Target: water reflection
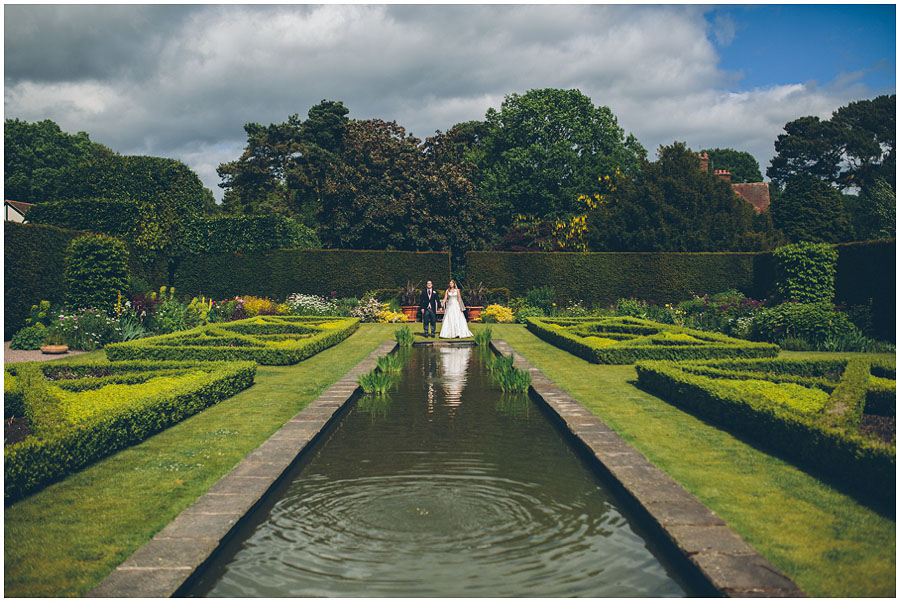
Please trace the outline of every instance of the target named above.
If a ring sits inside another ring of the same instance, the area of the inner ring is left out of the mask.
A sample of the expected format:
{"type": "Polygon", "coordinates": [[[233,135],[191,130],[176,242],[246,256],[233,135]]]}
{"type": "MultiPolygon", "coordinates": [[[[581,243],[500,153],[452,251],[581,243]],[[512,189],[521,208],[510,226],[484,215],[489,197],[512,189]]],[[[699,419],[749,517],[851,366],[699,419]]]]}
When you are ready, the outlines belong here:
{"type": "Polygon", "coordinates": [[[364,399],[344,417],[323,445],[308,455],[277,496],[246,525],[199,580],[192,595],[235,597],[385,596],[494,597],[521,596],[566,597],[684,596],[685,592],[647,548],[608,493],[526,395],[499,395],[480,355],[470,347],[413,349],[405,372],[390,400],[364,399]]]}

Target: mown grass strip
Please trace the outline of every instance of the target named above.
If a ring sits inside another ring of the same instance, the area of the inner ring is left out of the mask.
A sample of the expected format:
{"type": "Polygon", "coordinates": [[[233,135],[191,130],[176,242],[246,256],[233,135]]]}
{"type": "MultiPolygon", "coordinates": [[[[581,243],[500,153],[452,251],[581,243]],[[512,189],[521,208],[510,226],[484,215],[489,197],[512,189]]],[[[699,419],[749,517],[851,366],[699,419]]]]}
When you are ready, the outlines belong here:
{"type": "MultiPolygon", "coordinates": [[[[768,455],[681,410],[635,387],[636,374],[634,366],[592,364],[545,343],[519,325],[493,325],[495,337],[505,340],[652,461],[725,520],[743,538],[812,596],[887,597],[895,596],[895,521],[884,517],[780,459],[768,455]]],[[[830,358],[832,353],[781,353],[780,358],[830,358]]]]}
{"type": "MultiPolygon", "coordinates": [[[[393,325],[366,325],[341,344],[293,366],[259,366],[255,385],[139,444],[119,452],[5,509],[5,595],[11,597],[34,596],[76,596],[85,594],[238,463],[245,456],[385,340],[393,339],[393,325]]],[[[103,351],[79,356],[77,360],[102,359],[103,351]]]]}

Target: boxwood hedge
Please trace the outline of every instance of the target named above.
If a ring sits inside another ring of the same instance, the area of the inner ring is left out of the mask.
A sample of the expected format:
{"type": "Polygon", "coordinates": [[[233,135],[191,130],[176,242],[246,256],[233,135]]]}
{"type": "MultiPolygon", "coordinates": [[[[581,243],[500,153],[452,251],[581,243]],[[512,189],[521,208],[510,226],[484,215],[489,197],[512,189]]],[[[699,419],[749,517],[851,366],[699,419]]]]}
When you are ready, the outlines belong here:
{"type": "Polygon", "coordinates": [[[98,460],[118,450],[138,442],[252,385],[257,365],[252,362],[94,362],[63,364],[52,362],[29,362],[6,365],[6,374],[14,378],[13,387],[4,390],[6,406],[18,404],[30,423],[31,433],[26,440],[5,447],[5,500],[8,504],[98,460]]]}
{"type": "Polygon", "coordinates": [[[859,434],[859,424],[863,413],[896,415],[896,383],[892,380],[873,378],[872,372],[885,368],[867,357],[843,357],[824,360],[741,360],[681,362],[657,361],[639,362],[636,366],[640,387],[658,396],[767,449],[773,450],[803,468],[813,471],[889,508],[895,507],[895,446],[876,438],[859,434]],[[827,400],[819,409],[810,409],[788,388],[799,386],[828,392],[827,400]],[[761,392],[755,384],[762,380],[772,383],[792,383],[775,394],[761,392]]]}
{"type": "Polygon", "coordinates": [[[251,360],[264,365],[281,365],[294,364],[342,341],[358,328],[359,320],[355,318],[268,316],[263,315],[227,323],[211,324],[184,331],[120,343],[110,344],[104,347],[108,360],[115,361],[141,359],[164,360],[251,360]]]}
{"type": "Polygon", "coordinates": [[[750,342],[720,334],[667,325],[632,317],[595,318],[526,318],[528,329],[544,340],[589,361],[596,363],[627,364],[640,360],[682,360],[738,357],[751,358],[776,356],[779,350],[778,345],[750,342]]]}

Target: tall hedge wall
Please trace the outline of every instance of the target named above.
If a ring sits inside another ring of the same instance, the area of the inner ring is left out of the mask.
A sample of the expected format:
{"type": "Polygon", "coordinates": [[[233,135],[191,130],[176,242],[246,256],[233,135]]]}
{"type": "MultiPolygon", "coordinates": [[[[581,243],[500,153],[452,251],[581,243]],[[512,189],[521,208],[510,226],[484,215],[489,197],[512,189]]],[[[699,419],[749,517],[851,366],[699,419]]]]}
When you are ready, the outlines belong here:
{"type": "Polygon", "coordinates": [[[58,228],[53,226],[4,221],[4,266],[5,288],[4,301],[5,317],[4,322],[5,340],[9,340],[18,329],[23,327],[31,306],[45,299],[54,303],[63,303],[65,298],[64,267],[65,253],[72,240],[85,234],[85,232],[58,228]]]}
{"type": "Polygon", "coordinates": [[[837,269],[835,280],[835,303],[864,304],[872,298],[873,321],[881,332],[883,338],[890,340],[895,339],[896,317],[896,239],[856,242],[834,245],[838,252],[837,269]]]}
{"type": "Polygon", "coordinates": [[[552,286],[558,296],[565,299],[600,302],[610,299],[633,297],[664,303],[688,299],[693,294],[716,293],[733,287],[755,298],[763,297],[770,282],[771,259],[767,254],[743,253],[528,253],[473,251],[466,254],[468,282],[482,282],[489,287],[508,287],[514,295],[523,295],[531,288],[544,285],[552,286]]]}
{"type": "Polygon", "coordinates": [[[181,246],[182,252],[186,255],[209,254],[236,251],[245,252],[267,251],[273,249],[300,248],[304,249],[321,247],[321,243],[313,230],[290,218],[278,215],[263,215],[261,216],[228,216],[195,218],[187,222],[181,246]]]}
{"type": "Polygon", "coordinates": [[[408,281],[417,282],[432,278],[438,286],[445,286],[450,278],[450,255],[445,252],[378,251],[322,249],[283,249],[260,253],[232,253],[196,256],[182,260],[175,274],[173,283],[178,294],[204,295],[215,298],[225,298],[240,294],[283,298],[295,292],[328,296],[334,291],[339,296],[360,296],[370,289],[402,287],[408,281]]]}

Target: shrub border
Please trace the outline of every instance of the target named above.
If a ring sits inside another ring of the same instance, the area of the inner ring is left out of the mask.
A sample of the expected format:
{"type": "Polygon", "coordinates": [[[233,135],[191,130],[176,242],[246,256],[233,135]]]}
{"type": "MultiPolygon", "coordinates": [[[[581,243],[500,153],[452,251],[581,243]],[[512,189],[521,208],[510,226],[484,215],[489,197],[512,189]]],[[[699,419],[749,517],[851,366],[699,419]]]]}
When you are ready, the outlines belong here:
{"type": "Polygon", "coordinates": [[[641,360],[688,360],[726,358],[749,358],[776,357],[780,348],[773,344],[751,342],[733,338],[722,334],[663,324],[637,318],[620,316],[602,318],[526,318],[527,328],[538,337],[581,358],[593,363],[628,364],[641,360]],[[662,331],[687,334],[713,343],[693,346],[598,346],[562,328],[555,327],[550,324],[588,324],[603,323],[613,326],[628,327],[628,326],[657,328],[662,331]]]}
{"type": "Polygon", "coordinates": [[[191,360],[222,361],[249,360],[264,365],[285,365],[294,364],[340,342],[352,334],[359,327],[359,320],[355,318],[276,316],[258,316],[231,322],[201,326],[192,329],[105,346],[107,358],[111,361],[143,359],[154,360],[191,360]],[[303,321],[330,323],[327,328],[320,328],[321,332],[292,344],[273,346],[265,340],[240,332],[242,327],[273,324],[292,324],[303,325],[303,321]],[[216,337],[225,336],[246,341],[252,345],[247,347],[182,345],[172,346],[156,345],[161,342],[181,339],[195,334],[216,337]]]}
{"type": "MultiPolygon", "coordinates": [[[[207,376],[190,385],[136,399],[133,403],[42,438],[30,436],[20,443],[6,447],[4,457],[5,501],[7,505],[119,450],[144,440],[156,433],[231,396],[253,384],[257,365],[251,362],[123,362],[114,366],[125,371],[200,367],[212,369],[207,376]]],[[[58,403],[43,376],[43,368],[52,362],[24,362],[5,369],[15,375],[25,400],[26,412],[29,406],[58,403]]],[[[106,361],[74,362],[69,366],[110,366],[106,361]]]]}
{"type": "MultiPolygon", "coordinates": [[[[689,372],[690,367],[714,366],[717,362],[713,360],[691,362],[649,361],[637,363],[638,383],[641,388],[737,435],[751,440],[758,446],[774,450],[799,466],[816,472],[862,493],[863,497],[894,506],[896,472],[895,447],[866,439],[855,432],[866,403],[871,359],[845,356],[845,368],[839,383],[832,392],[822,412],[811,416],[774,404],[759,395],[724,386],[709,377],[689,372]]],[[[749,367],[760,361],[742,360],[749,367]]],[[[771,360],[763,361],[771,367],[778,363],[771,360]]],[[[790,365],[792,360],[782,360],[784,366],[790,365]]],[[[818,360],[805,360],[810,366],[818,360]]]]}

